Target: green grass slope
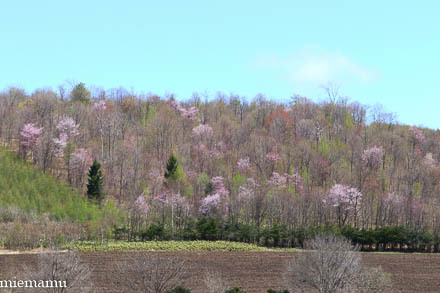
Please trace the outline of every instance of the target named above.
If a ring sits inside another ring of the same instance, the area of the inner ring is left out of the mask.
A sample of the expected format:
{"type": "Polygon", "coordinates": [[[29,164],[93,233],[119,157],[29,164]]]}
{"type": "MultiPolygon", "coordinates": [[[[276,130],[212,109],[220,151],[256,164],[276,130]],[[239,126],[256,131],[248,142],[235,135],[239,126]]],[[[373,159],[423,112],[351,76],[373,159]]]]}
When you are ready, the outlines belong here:
{"type": "Polygon", "coordinates": [[[12,152],[4,148],[0,148],[0,206],[14,206],[29,212],[33,212],[39,215],[46,213],[54,220],[70,220],[83,222],[96,219],[99,214],[99,209],[84,198],[76,191],[67,185],[58,181],[49,175],[35,168],[30,164],[19,158],[12,152]]]}

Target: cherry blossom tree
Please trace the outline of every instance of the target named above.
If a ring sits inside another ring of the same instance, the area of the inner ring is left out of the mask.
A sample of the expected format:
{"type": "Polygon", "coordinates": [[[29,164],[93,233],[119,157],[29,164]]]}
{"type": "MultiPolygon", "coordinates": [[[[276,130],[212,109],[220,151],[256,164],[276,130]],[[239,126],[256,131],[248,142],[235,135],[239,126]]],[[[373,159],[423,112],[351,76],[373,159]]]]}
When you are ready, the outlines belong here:
{"type": "Polygon", "coordinates": [[[175,217],[176,211],[179,212],[188,212],[189,210],[189,205],[187,202],[186,198],[180,195],[180,193],[174,193],[167,189],[163,189],[157,196],[153,198],[153,202],[157,202],[161,203],[163,207],[169,207],[171,210],[171,226],[173,234],[175,230],[175,217]]]}
{"type": "Polygon", "coordinates": [[[322,201],[327,205],[338,208],[338,212],[339,224],[344,225],[351,210],[354,214],[355,219],[354,220],[356,226],[357,215],[360,208],[361,207],[362,193],[358,191],[358,189],[350,187],[345,185],[340,184],[336,184],[329,190],[327,197],[322,201]]]}
{"type": "Polygon", "coordinates": [[[229,190],[225,187],[224,182],[224,178],[221,176],[216,176],[211,179],[211,183],[213,187],[213,193],[202,199],[201,204],[199,210],[200,213],[205,215],[223,205],[223,211],[225,212],[227,208],[225,204],[227,202],[229,195],[229,190]]]}
{"type": "Polygon", "coordinates": [[[365,165],[373,169],[377,169],[381,163],[384,152],[383,148],[381,147],[374,146],[374,147],[364,150],[361,157],[362,160],[365,165]]]}
{"type": "Polygon", "coordinates": [[[326,199],[322,201],[334,207],[343,206],[344,209],[348,210],[359,209],[359,203],[362,197],[362,193],[359,192],[356,188],[352,188],[348,186],[340,184],[335,184],[330,190],[326,199]]]}
{"type": "Polygon", "coordinates": [[[273,151],[268,153],[267,152],[266,157],[269,161],[276,162],[280,160],[281,160],[281,156],[276,152],[273,151]]]}
{"type": "Polygon", "coordinates": [[[218,147],[221,147],[221,144],[215,144],[214,139],[214,133],[212,127],[206,124],[201,124],[196,127],[192,129],[192,156],[194,160],[197,164],[199,168],[199,172],[201,173],[205,171],[206,167],[212,159],[218,158],[222,154],[218,147]]]}
{"type": "Polygon", "coordinates": [[[202,199],[202,201],[199,210],[201,214],[206,215],[214,209],[215,209],[219,206],[221,199],[220,195],[218,193],[214,193],[214,194],[208,196],[202,199]]]}
{"type": "Polygon", "coordinates": [[[229,191],[226,188],[224,184],[224,178],[221,176],[215,176],[217,177],[213,177],[211,180],[212,183],[214,188],[214,192],[223,198],[227,197],[229,195],[229,191]]]}
{"type": "Polygon", "coordinates": [[[246,158],[242,158],[238,160],[237,165],[238,169],[241,171],[245,171],[250,168],[251,164],[250,166],[250,161],[249,157],[244,157],[246,158]]]}
{"type": "Polygon", "coordinates": [[[282,175],[276,172],[273,172],[270,179],[267,182],[268,184],[276,186],[281,188],[285,188],[293,186],[295,186],[297,191],[301,193],[302,193],[303,189],[303,182],[301,176],[297,173],[295,173],[291,175],[287,173],[285,173],[282,175]]]}
{"type": "Polygon", "coordinates": [[[409,129],[410,134],[412,139],[413,139],[415,145],[416,144],[423,144],[425,141],[425,137],[423,131],[419,128],[414,126],[410,126],[409,129]]]}
{"type": "Polygon", "coordinates": [[[107,108],[106,101],[104,100],[100,100],[98,101],[93,104],[93,108],[98,111],[101,112],[105,111],[107,108]]]}
{"type": "MultiPolygon", "coordinates": [[[[57,125],[56,128],[59,136],[53,139],[52,140],[55,145],[55,157],[63,157],[68,141],[78,135],[79,135],[79,127],[74,120],[70,117],[66,116],[62,116],[57,125]]],[[[70,154],[67,154],[67,163],[70,159],[70,154]]]]}
{"type": "Polygon", "coordinates": [[[390,192],[385,196],[384,203],[384,221],[389,225],[399,225],[402,219],[403,214],[401,213],[404,211],[405,203],[406,201],[404,197],[400,195],[395,192],[390,192]]]}
{"type": "Polygon", "coordinates": [[[209,138],[213,136],[213,131],[212,127],[206,124],[201,124],[192,129],[193,137],[194,137],[199,140],[201,140],[204,138],[209,138]]]}
{"type": "Polygon", "coordinates": [[[65,148],[66,148],[69,138],[69,136],[68,135],[64,133],[60,133],[59,138],[55,138],[52,140],[55,145],[55,156],[58,157],[63,157],[65,148]]]}
{"type": "Polygon", "coordinates": [[[92,158],[87,150],[83,148],[77,148],[73,153],[70,159],[69,163],[73,180],[73,184],[78,187],[82,187],[88,171],[93,162],[92,158]]]}
{"type": "Polygon", "coordinates": [[[144,195],[142,194],[138,196],[134,203],[134,209],[139,212],[146,215],[149,211],[150,210],[150,206],[146,200],[144,195]]]}
{"type": "Polygon", "coordinates": [[[190,107],[189,109],[185,109],[178,101],[174,100],[171,103],[171,107],[172,105],[173,109],[180,113],[183,118],[188,119],[194,121],[197,117],[198,109],[195,107],[190,107]]]}
{"type": "Polygon", "coordinates": [[[79,133],[79,127],[71,117],[66,116],[62,116],[59,122],[56,127],[57,131],[61,134],[64,134],[68,136],[66,137],[72,138],[78,135],[79,133]]]}
{"type": "Polygon", "coordinates": [[[433,158],[433,154],[430,152],[426,154],[422,162],[426,167],[430,168],[434,168],[436,164],[436,160],[433,158]]]}
{"type": "Polygon", "coordinates": [[[42,132],[43,128],[41,128],[37,127],[34,123],[28,123],[23,126],[22,132],[21,130],[20,135],[20,146],[23,157],[27,157],[26,156],[28,150],[32,150],[33,151],[36,146],[38,138],[39,138],[42,132]]]}

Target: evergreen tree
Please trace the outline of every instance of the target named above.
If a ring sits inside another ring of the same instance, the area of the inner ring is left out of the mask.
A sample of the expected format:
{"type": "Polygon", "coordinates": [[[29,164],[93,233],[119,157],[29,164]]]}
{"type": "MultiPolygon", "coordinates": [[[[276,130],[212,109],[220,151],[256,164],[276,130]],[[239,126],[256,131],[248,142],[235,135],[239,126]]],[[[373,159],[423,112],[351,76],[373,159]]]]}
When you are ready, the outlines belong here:
{"type": "Polygon", "coordinates": [[[167,162],[166,171],[164,175],[165,179],[170,180],[176,180],[177,178],[177,173],[179,165],[176,157],[172,154],[167,162]]]}
{"type": "Polygon", "coordinates": [[[91,103],[90,102],[90,95],[91,97],[90,91],[86,88],[84,83],[79,83],[73,88],[70,95],[73,102],[79,102],[87,104],[91,103]]]}
{"type": "Polygon", "coordinates": [[[100,171],[101,164],[95,160],[90,168],[88,175],[89,177],[87,187],[87,193],[89,200],[97,201],[99,203],[102,201],[105,195],[103,191],[103,177],[101,169],[100,171]]]}

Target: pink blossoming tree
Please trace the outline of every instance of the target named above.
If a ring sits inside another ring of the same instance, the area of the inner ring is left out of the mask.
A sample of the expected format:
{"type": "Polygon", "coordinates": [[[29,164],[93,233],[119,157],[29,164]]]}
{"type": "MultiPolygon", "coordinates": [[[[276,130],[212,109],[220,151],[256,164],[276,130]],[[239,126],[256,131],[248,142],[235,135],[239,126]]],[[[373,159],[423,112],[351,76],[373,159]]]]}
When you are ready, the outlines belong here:
{"type": "Polygon", "coordinates": [[[201,214],[206,215],[210,213],[210,212],[218,207],[221,199],[219,194],[217,193],[214,194],[206,196],[208,197],[203,198],[200,206],[199,210],[201,214]]]}
{"type": "Polygon", "coordinates": [[[214,144],[214,133],[212,127],[206,124],[201,124],[196,127],[192,129],[192,155],[193,159],[197,162],[199,169],[200,173],[204,172],[207,166],[211,161],[211,160],[219,157],[222,155],[221,148],[223,147],[222,144],[214,144]]]}
{"type": "Polygon", "coordinates": [[[89,169],[93,162],[92,158],[87,150],[83,148],[77,148],[73,153],[70,159],[70,168],[74,185],[78,187],[82,187],[87,173],[89,169]]]}
{"type": "Polygon", "coordinates": [[[357,217],[358,212],[361,206],[362,194],[358,189],[350,187],[345,185],[339,184],[335,184],[330,190],[327,196],[323,201],[326,204],[332,207],[336,207],[338,211],[338,217],[340,226],[344,225],[348,217],[350,212],[353,212],[355,225],[356,225],[357,217]]]}
{"type": "Polygon", "coordinates": [[[200,124],[192,130],[193,137],[196,139],[201,140],[204,138],[209,138],[213,136],[213,131],[212,127],[206,124],[200,124]]]}
{"type": "Polygon", "coordinates": [[[78,128],[80,127],[76,123],[71,117],[66,116],[62,116],[59,122],[56,127],[56,128],[59,133],[63,133],[67,135],[70,138],[74,137],[80,134],[78,128]]]}
{"type": "Polygon", "coordinates": [[[28,150],[34,151],[37,144],[37,142],[42,132],[43,128],[41,128],[37,127],[34,123],[28,123],[23,126],[22,132],[21,130],[20,135],[20,150],[23,155],[25,158],[28,150]]]}
{"type": "Polygon", "coordinates": [[[62,116],[56,127],[57,132],[59,136],[53,139],[52,140],[55,146],[55,157],[63,157],[68,141],[79,134],[79,127],[71,117],[66,116],[62,116]]]}
{"type": "Polygon", "coordinates": [[[142,194],[138,196],[134,203],[134,207],[133,207],[135,211],[140,213],[145,216],[147,215],[150,209],[150,205],[149,204],[145,198],[144,194],[142,194]]]}
{"type": "Polygon", "coordinates": [[[251,164],[250,166],[250,161],[249,157],[244,157],[246,158],[242,158],[238,160],[237,165],[238,169],[241,171],[245,171],[250,168],[251,164]]]}
{"type": "Polygon", "coordinates": [[[291,175],[287,173],[285,173],[282,175],[276,172],[273,172],[271,178],[266,182],[271,185],[276,186],[280,188],[288,188],[294,186],[296,187],[296,191],[300,192],[301,194],[303,191],[303,181],[301,177],[298,173],[295,173],[291,175]]]}
{"type": "Polygon", "coordinates": [[[96,102],[93,104],[94,109],[100,112],[105,111],[107,108],[106,102],[105,100],[101,100],[96,102]]]}
{"type": "Polygon", "coordinates": [[[280,160],[281,160],[281,156],[276,152],[273,151],[266,154],[266,159],[270,160],[268,161],[276,162],[280,160]]]}
{"type": "Polygon", "coordinates": [[[170,208],[171,212],[171,224],[172,230],[174,233],[175,225],[175,220],[176,214],[180,215],[183,213],[189,213],[190,206],[186,198],[179,193],[174,193],[168,189],[163,189],[157,196],[153,198],[153,202],[159,202],[162,206],[162,212],[165,213],[165,208],[170,208]]]}
{"type": "Polygon", "coordinates": [[[373,147],[365,150],[362,154],[361,158],[364,164],[368,167],[373,169],[377,169],[379,166],[382,160],[384,153],[383,147],[379,147],[375,146],[373,147]]]}
{"type": "Polygon", "coordinates": [[[178,112],[180,113],[183,118],[188,119],[194,121],[197,117],[198,109],[194,107],[190,107],[189,109],[185,109],[178,101],[174,100],[171,103],[172,108],[178,112]]]}
{"type": "Polygon", "coordinates": [[[420,145],[424,143],[425,141],[425,137],[423,131],[419,128],[414,126],[410,126],[409,129],[410,134],[413,141],[414,145],[420,145]]]}
{"type": "Polygon", "coordinates": [[[216,176],[211,179],[211,183],[212,183],[214,188],[214,192],[223,198],[228,196],[229,195],[229,191],[226,188],[224,184],[224,178],[221,176],[216,176]]]}

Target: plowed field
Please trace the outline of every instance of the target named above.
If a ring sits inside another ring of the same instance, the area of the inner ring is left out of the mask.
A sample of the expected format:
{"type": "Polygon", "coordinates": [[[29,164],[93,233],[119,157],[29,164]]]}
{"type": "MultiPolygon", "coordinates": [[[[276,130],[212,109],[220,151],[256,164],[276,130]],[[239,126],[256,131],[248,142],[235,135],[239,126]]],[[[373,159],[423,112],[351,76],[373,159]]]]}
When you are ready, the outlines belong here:
{"type": "MultiPolygon", "coordinates": [[[[295,257],[298,253],[278,252],[162,252],[155,252],[168,256],[186,260],[190,266],[191,278],[185,285],[195,292],[205,292],[203,281],[203,275],[207,270],[220,271],[227,284],[231,286],[240,286],[250,292],[266,292],[267,288],[281,289],[286,287],[283,277],[286,261],[295,257]]],[[[382,266],[384,270],[392,274],[393,285],[397,292],[440,292],[440,254],[363,254],[363,262],[370,266],[382,266]]],[[[121,292],[112,283],[111,273],[114,268],[115,261],[123,261],[127,253],[92,252],[94,253],[81,253],[82,260],[89,264],[93,270],[92,279],[97,292],[121,292]]],[[[20,269],[23,264],[35,264],[38,258],[37,254],[20,254],[16,255],[0,255],[0,279],[4,279],[13,269],[20,269]]]]}

